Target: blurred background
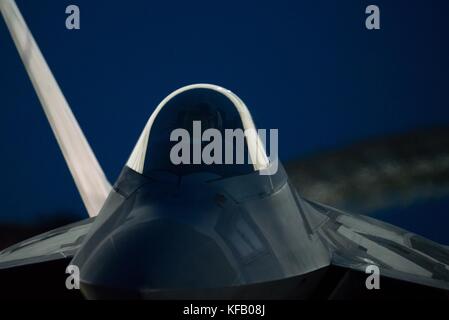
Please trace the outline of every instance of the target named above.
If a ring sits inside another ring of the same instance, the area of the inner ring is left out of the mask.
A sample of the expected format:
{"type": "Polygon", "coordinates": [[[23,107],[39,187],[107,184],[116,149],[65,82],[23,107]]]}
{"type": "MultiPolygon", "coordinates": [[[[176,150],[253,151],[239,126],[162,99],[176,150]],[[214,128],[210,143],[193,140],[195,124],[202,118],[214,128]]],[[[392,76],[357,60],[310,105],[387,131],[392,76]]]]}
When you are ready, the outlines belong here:
{"type": "MultiPolygon", "coordinates": [[[[344,1],[167,1],[17,0],[18,5],[108,178],[114,182],[126,161],[145,123],[157,104],[172,91],[187,84],[205,82],[221,85],[237,93],[247,104],[258,128],[278,128],[280,157],[290,173],[292,180],[306,197],[327,203],[343,209],[379,218],[444,244],[449,244],[449,4],[446,0],[344,1]],[[78,5],[81,12],[81,30],[65,29],[65,8],[72,3],[78,5]],[[365,8],[371,4],[379,5],[381,29],[372,31],[365,29],[365,8]]],[[[0,249],[29,236],[65,223],[85,218],[87,214],[11,38],[2,19],[0,23],[0,153],[1,172],[0,249]]]]}

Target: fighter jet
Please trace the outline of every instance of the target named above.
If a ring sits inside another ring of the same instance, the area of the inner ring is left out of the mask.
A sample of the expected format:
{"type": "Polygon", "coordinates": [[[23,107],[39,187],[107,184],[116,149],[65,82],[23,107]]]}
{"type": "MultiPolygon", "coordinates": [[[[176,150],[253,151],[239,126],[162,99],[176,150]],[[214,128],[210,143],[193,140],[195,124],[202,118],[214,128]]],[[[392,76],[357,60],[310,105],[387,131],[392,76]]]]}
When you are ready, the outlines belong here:
{"type": "Polygon", "coordinates": [[[219,86],[208,84],[194,84],[179,89],[168,95],[152,113],[117,181],[111,186],[107,180],[27,26],[13,0],[0,0],[1,11],[76,183],[90,218],[46,233],[14,245],[0,253],[0,287],[9,295],[24,296],[83,297],[89,299],[302,299],[449,298],[449,252],[446,247],[396,227],[362,215],[348,213],[320,203],[303,198],[280,164],[272,174],[260,174],[274,166],[267,154],[264,145],[255,139],[245,139],[245,149],[253,161],[242,164],[172,164],[169,154],[174,142],[169,137],[175,128],[191,129],[193,121],[200,121],[217,130],[233,129],[256,130],[249,109],[237,95],[219,86]],[[79,270],[80,290],[69,290],[66,286],[67,270],[79,270]]]}

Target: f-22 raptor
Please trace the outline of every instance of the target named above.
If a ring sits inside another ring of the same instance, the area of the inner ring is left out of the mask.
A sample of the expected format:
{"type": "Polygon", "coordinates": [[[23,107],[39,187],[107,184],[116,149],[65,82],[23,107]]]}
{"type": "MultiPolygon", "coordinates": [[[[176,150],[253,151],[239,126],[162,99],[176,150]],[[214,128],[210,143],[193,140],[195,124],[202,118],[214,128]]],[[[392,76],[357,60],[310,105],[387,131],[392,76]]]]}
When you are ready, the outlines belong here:
{"type": "Polygon", "coordinates": [[[401,229],[365,216],[352,214],[303,198],[289,179],[281,164],[273,175],[261,175],[260,170],[269,170],[273,163],[268,162],[263,144],[246,139],[245,148],[250,155],[263,160],[241,165],[174,165],[170,160],[170,132],[176,128],[191,129],[193,121],[201,121],[218,130],[231,129],[255,129],[250,112],[241,99],[229,90],[211,84],[197,84],[184,87],[173,92],[159,104],[149,119],[127,163],[113,187],[108,182],[26,24],[13,0],[0,0],[1,11],[76,183],[90,218],[43,234],[17,244],[0,252],[0,284],[4,294],[24,296],[80,297],[92,299],[263,299],[440,298],[447,299],[449,290],[449,252],[446,247],[401,229]],[[67,266],[75,267],[79,272],[80,291],[66,290],[67,266]],[[377,287],[370,287],[367,270],[379,270],[377,287]]]}

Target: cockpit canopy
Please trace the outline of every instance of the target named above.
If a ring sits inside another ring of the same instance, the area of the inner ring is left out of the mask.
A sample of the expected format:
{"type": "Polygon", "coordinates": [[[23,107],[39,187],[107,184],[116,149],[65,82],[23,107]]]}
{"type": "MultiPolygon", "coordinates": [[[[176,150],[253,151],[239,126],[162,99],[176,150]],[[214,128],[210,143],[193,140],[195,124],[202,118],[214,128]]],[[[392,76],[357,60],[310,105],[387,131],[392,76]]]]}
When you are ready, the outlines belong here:
{"type": "Polygon", "coordinates": [[[211,173],[222,177],[226,177],[245,174],[266,168],[268,164],[268,160],[263,143],[258,136],[250,114],[244,103],[234,93],[218,86],[207,84],[197,84],[184,87],[175,91],[163,100],[152,114],[141,135],[133,151],[127,164],[131,169],[144,175],[160,171],[182,176],[199,172],[211,173]],[[235,136],[244,134],[240,139],[235,136]]]}

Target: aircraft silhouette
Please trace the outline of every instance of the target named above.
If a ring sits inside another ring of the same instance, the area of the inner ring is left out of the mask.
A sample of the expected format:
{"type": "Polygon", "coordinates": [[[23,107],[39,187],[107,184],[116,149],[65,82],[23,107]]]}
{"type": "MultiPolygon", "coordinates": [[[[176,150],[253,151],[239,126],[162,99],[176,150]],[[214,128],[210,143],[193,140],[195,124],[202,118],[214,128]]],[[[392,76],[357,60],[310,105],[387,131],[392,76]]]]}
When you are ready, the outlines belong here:
{"type": "Polygon", "coordinates": [[[67,265],[79,268],[81,294],[88,299],[116,298],[173,299],[265,299],[426,298],[449,298],[449,251],[443,246],[414,234],[368,217],[348,213],[301,197],[280,163],[276,172],[270,175],[261,175],[261,170],[270,170],[274,164],[268,160],[263,144],[245,138],[245,149],[253,161],[247,164],[175,165],[170,161],[170,132],[176,128],[190,129],[193,121],[206,121],[211,129],[255,129],[250,113],[244,103],[231,91],[211,84],[194,84],[174,91],[159,104],[149,119],[128,161],[114,185],[109,184],[40,51],[13,0],[0,0],[0,8],[91,218],[48,232],[7,248],[0,253],[0,281],[3,291],[12,296],[28,296],[79,297],[79,291],[68,291],[65,286],[67,265]],[[366,270],[377,270],[380,288],[371,288],[366,270]]]}

